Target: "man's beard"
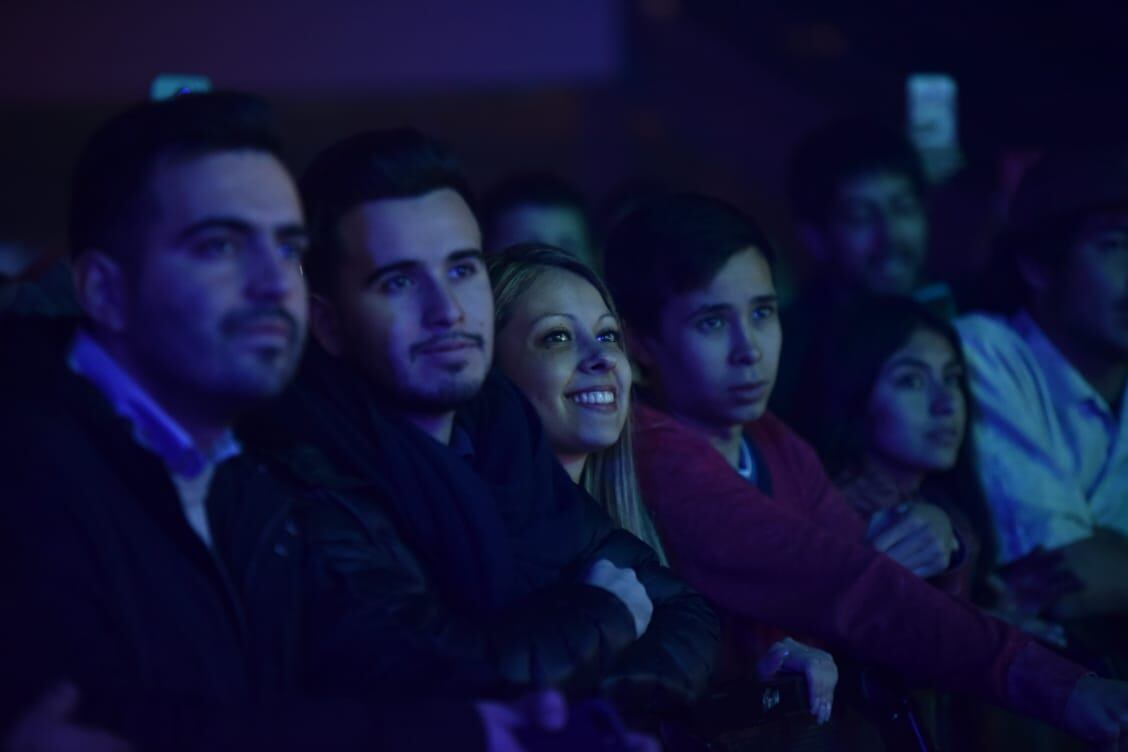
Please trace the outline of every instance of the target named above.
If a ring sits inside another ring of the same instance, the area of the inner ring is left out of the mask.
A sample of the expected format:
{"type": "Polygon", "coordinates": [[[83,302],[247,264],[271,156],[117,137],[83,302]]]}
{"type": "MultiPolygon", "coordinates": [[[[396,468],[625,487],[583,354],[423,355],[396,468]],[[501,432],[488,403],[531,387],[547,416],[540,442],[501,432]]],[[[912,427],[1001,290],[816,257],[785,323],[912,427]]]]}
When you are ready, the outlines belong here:
{"type": "Polygon", "coordinates": [[[456,410],[473,400],[481,390],[484,379],[467,379],[453,380],[430,389],[397,387],[392,389],[385,388],[382,401],[389,407],[398,412],[410,414],[438,415],[456,410]]]}

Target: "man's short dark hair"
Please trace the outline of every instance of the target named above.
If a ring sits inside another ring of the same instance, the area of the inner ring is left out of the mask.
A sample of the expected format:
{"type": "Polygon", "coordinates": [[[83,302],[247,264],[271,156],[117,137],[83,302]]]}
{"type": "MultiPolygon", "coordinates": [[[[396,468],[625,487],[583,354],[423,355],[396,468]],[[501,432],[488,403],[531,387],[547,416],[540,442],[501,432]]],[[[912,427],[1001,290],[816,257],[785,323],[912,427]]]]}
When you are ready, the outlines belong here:
{"type": "Polygon", "coordinates": [[[341,255],[339,224],[343,216],[359,205],[378,200],[418,197],[439,189],[453,189],[474,209],[473,195],[457,160],[438,142],[413,129],[400,128],[360,133],[333,144],[318,154],[304,173],[299,183],[311,236],[311,250],[306,258],[305,269],[311,288],[324,292],[329,289],[341,255]]]}
{"type": "Polygon", "coordinates": [[[146,102],[129,108],[100,127],[86,144],[73,177],[68,232],[72,257],[94,248],[124,260],[137,250],[137,230],[158,209],[148,188],[157,167],[221,151],[250,150],[266,152],[282,159],[281,141],[266,102],[247,94],[217,92],[185,95],[156,102],[146,102]]]}
{"type": "Polygon", "coordinates": [[[816,130],[803,139],[792,153],[788,184],[793,213],[799,221],[821,225],[827,220],[838,190],[845,181],[869,173],[885,172],[906,176],[919,196],[924,196],[926,183],[920,157],[906,137],[897,131],[864,120],[845,120],[832,122],[816,130]]]}
{"type": "Polygon", "coordinates": [[[559,176],[545,172],[527,172],[517,174],[505,179],[486,194],[482,204],[482,225],[487,234],[492,232],[499,217],[518,206],[561,207],[575,211],[590,229],[590,217],[587,202],[581,192],[573,185],[559,176]]]}
{"type": "Polygon", "coordinates": [[[766,236],[748,216],[728,203],[708,196],[687,193],[667,195],[647,201],[628,214],[612,231],[607,244],[605,264],[606,279],[624,319],[633,327],[643,332],[655,332],[662,308],[670,297],[707,286],[730,258],[751,246],[761,253],[770,266],[774,264],[774,252],[766,236]]]}
{"type": "Polygon", "coordinates": [[[1023,261],[1032,262],[1056,277],[1060,277],[1085,222],[1107,212],[1122,212],[1128,209],[1128,147],[1100,145],[1084,149],[1062,149],[1049,152],[1025,173],[1010,204],[1007,222],[995,239],[994,252],[985,274],[981,275],[981,306],[987,309],[1009,313],[1030,304],[1030,291],[1020,270],[1023,261]]]}

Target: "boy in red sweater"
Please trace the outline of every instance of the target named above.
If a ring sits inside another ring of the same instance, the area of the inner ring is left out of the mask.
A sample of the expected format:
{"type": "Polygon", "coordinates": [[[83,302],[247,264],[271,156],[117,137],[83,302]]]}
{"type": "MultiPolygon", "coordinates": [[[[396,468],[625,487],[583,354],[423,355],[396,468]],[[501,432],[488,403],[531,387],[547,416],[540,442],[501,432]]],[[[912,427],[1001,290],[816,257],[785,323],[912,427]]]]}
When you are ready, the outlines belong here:
{"type": "Polygon", "coordinates": [[[1015,711],[1051,722],[1084,739],[1113,745],[1128,722],[1128,684],[1101,679],[1039,645],[1030,637],[920,579],[944,572],[958,555],[958,542],[940,509],[907,510],[874,536],[833,487],[811,448],[765,409],[774,383],[782,339],[769,243],[755,225],[731,205],[702,196],[684,194],[662,197],[638,208],[614,230],[606,248],[606,277],[622,313],[632,351],[649,386],[648,403],[636,407],[634,440],[640,484],[674,568],[736,623],[766,624],[812,636],[865,662],[887,667],[915,682],[979,695],[1015,711]]]}

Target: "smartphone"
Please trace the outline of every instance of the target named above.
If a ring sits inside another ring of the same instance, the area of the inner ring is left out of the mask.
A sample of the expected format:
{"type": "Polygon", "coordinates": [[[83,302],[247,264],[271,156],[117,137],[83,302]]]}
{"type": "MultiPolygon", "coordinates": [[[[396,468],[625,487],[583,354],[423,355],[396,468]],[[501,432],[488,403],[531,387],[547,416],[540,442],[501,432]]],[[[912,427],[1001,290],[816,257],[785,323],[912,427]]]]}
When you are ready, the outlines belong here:
{"type": "Polygon", "coordinates": [[[159,101],[187,93],[195,93],[211,91],[212,86],[210,78],[204,75],[190,74],[160,74],[153,79],[150,88],[150,100],[159,101]]]}
{"type": "Polygon", "coordinates": [[[919,149],[958,149],[958,89],[956,81],[949,75],[937,73],[918,73],[908,76],[906,83],[906,96],[908,136],[919,149]]]}
{"type": "Polygon", "coordinates": [[[919,153],[928,181],[934,184],[942,182],[962,168],[963,160],[958,137],[958,89],[956,81],[950,76],[940,73],[917,73],[909,76],[906,81],[906,107],[907,135],[919,153]]]}

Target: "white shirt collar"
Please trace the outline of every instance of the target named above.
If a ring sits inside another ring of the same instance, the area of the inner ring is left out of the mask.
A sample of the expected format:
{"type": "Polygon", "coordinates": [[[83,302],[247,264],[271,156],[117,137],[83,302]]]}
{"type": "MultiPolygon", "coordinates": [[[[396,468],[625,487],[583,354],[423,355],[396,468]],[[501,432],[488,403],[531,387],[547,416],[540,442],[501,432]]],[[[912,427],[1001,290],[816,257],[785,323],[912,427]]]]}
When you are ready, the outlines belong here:
{"type": "MultiPolygon", "coordinates": [[[[1041,364],[1043,374],[1050,392],[1056,401],[1074,404],[1086,404],[1097,409],[1115,420],[1117,416],[1113,415],[1110,405],[1076,369],[1072,364],[1048,338],[1028,312],[1021,310],[1012,317],[1012,325],[1029,347],[1036,360],[1041,364]]],[[[1125,405],[1125,400],[1121,399],[1121,404],[1125,405]]]]}
{"type": "Polygon", "coordinates": [[[739,458],[736,470],[741,477],[753,484],[757,483],[757,468],[750,448],[746,439],[742,437],[740,444],[739,458]]]}
{"type": "Polygon", "coordinates": [[[135,439],[140,445],[160,456],[172,473],[187,478],[194,478],[204,471],[241,452],[241,446],[229,429],[209,451],[201,451],[180,424],[171,416],[114,360],[110,354],[85,332],[80,330],[71,347],[68,357],[68,365],[75,372],[91,381],[109,401],[116,413],[130,421],[133,426],[135,439]]]}

